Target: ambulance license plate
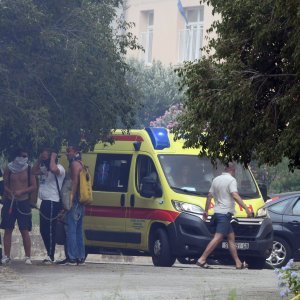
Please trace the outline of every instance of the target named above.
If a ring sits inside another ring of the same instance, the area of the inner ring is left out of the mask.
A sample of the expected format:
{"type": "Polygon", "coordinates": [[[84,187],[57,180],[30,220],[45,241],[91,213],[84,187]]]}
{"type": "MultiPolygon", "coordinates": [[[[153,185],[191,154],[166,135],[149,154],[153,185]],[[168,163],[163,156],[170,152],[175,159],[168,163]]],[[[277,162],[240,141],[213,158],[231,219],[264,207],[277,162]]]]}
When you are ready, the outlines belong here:
{"type": "MultiPolygon", "coordinates": [[[[245,250],[249,249],[249,243],[236,243],[236,248],[239,250],[245,250]]],[[[228,242],[222,242],[222,248],[224,249],[228,249],[228,242]]]]}

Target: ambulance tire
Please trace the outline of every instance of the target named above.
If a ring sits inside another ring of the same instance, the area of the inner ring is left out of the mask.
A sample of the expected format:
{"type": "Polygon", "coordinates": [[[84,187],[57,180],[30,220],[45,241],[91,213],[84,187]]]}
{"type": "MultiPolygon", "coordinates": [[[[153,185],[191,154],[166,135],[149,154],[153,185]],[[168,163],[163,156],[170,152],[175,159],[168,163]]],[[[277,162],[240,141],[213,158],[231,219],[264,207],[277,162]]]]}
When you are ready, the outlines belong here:
{"type": "Polygon", "coordinates": [[[165,230],[161,228],[158,228],[154,233],[150,246],[151,247],[150,249],[154,266],[166,267],[170,267],[175,263],[176,257],[174,257],[171,253],[170,245],[169,242],[167,234],[165,230]]]}

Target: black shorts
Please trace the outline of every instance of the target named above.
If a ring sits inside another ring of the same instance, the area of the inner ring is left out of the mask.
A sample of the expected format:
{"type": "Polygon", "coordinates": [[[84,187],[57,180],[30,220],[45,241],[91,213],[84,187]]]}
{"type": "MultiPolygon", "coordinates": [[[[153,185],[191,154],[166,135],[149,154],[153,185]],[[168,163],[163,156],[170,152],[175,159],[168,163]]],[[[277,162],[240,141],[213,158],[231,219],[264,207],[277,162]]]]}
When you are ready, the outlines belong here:
{"type": "Polygon", "coordinates": [[[3,206],[1,212],[1,223],[0,228],[5,229],[9,229],[13,230],[15,226],[16,220],[18,223],[19,230],[26,230],[31,231],[32,227],[32,219],[31,208],[29,200],[15,201],[14,201],[12,206],[12,210],[10,211],[11,204],[11,200],[9,200],[5,199],[3,202],[3,206]]]}
{"type": "Polygon", "coordinates": [[[213,215],[214,220],[214,224],[216,227],[216,228],[215,232],[218,233],[222,234],[225,236],[234,231],[233,230],[231,223],[232,215],[231,213],[224,214],[216,213],[213,215]]]}

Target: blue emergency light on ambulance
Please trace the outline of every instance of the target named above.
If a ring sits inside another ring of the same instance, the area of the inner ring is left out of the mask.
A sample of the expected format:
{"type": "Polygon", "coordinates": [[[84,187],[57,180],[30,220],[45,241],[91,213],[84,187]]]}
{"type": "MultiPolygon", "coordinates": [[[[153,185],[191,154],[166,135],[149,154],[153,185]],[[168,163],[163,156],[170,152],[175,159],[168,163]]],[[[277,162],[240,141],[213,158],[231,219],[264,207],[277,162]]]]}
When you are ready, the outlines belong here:
{"type": "Polygon", "coordinates": [[[145,128],[146,131],[149,135],[154,149],[159,150],[160,150],[171,147],[170,146],[170,142],[167,129],[163,128],[152,127],[149,127],[145,128]]]}

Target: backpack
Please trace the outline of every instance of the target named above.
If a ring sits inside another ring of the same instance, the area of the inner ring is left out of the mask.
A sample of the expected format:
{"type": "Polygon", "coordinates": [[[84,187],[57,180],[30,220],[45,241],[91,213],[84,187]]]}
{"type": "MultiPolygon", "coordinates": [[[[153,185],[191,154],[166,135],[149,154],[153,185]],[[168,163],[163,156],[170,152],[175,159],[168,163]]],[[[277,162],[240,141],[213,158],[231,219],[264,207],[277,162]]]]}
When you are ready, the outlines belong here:
{"type": "Polygon", "coordinates": [[[88,166],[84,165],[80,162],[82,165],[82,169],[80,172],[79,177],[79,185],[80,183],[79,190],[79,203],[86,205],[90,205],[91,204],[93,200],[92,189],[92,178],[89,172],[89,170],[88,166]]]}
{"type": "Polygon", "coordinates": [[[71,200],[70,196],[72,185],[72,181],[68,173],[67,173],[64,179],[60,192],[60,197],[62,200],[62,204],[65,210],[70,210],[73,204],[71,200]]]}

